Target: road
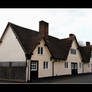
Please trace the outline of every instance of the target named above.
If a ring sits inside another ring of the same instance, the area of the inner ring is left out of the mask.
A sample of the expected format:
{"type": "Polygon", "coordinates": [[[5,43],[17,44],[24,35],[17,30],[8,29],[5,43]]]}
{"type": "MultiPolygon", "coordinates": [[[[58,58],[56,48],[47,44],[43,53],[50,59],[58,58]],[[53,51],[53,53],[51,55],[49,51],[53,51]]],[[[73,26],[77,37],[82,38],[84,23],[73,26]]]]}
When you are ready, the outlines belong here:
{"type": "Polygon", "coordinates": [[[38,83],[38,84],[42,83],[46,83],[57,84],[69,84],[67,83],[72,84],[78,84],[76,83],[80,84],[78,83],[83,84],[88,84],[92,83],[92,74],[89,74],[85,75],[81,75],[75,76],[61,77],[53,79],[45,79],[44,81],[44,79],[40,81],[36,82],[33,83],[38,83]]]}
{"type": "MultiPolygon", "coordinates": [[[[36,81],[33,81],[29,83],[18,83],[17,81],[17,84],[75,84],[79,83],[77,84],[92,84],[92,74],[87,74],[85,75],[71,76],[64,77],[60,77],[48,79],[44,79],[36,81]]],[[[16,84],[15,82],[6,81],[2,80],[0,80],[0,84],[12,84],[10,83],[16,84]]]]}

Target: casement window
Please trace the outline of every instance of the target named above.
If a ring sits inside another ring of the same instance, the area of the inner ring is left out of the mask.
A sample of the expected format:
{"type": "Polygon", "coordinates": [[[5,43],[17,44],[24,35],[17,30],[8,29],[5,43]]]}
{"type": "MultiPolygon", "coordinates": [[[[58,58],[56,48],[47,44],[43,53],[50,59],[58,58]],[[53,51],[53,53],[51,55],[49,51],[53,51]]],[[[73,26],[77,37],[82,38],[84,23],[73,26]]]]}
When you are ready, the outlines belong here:
{"type": "Polygon", "coordinates": [[[91,65],[91,70],[92,68],[92,63],[91,65]]]}
{"type": "Polygon", "coordinates": [[[38,47],[38,54],[43,54],[43,47],[38,47]]]}
{"type": "Polygon", "coordinates": [[[90,64],[88,64],[88,68],[90,68],[90,64]]]}
{"type": "Polygon", "coordinates": [[[43,54],[43,47],[41,47],[41,54],[43,54]]]}
{"type": "Polygon", "coordinates": [[[40,47],[38,47],[38,54],[40,54],[40,47]]]}
{"type": "Polygon", "coordinates": [[[79,63],[79,67],[82,68],[82,63],[79,63]]]}
{"type": "Polygon", "coordinates": [[[71,49],[71,54],[77,55],[76,54],[76,49],[71,49]]]}
{"type": "Polygon", "coordinates": [[[65,62],[65,68],[68,68],[68,62],[65,62]]]}
{"type": "Polygon", "coordinates": [[[37,71],[37,62],[32,62],[31,65],[31,71],[37,71]]]}
{"type": "Polygon", "coordinates": [[[43,63],[43,69],[48,69],[48,62],[46,61],[44,62],[43,63]]]}

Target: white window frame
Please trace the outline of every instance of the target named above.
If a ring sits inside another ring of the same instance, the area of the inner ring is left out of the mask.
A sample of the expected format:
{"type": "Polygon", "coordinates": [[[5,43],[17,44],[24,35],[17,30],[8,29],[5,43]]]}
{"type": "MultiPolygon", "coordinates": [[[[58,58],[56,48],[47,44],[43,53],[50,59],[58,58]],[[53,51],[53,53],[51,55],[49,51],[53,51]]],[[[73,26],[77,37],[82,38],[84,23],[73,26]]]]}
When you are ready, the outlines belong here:
{"type": "Polygon", "coordinates": [[[91,73],[92,71],[92,62],[91,64],[91,73]]]}
{"type": "Polygon", "coordinates": [[[48,61],[44,61],[43,64],[43,69],[49,69],[49,62],[48,61]],[[47,66],[46,68],[46,64],[47,62],[47,66]],[[45,67],[44,65],[45,63],[45,67]]]}
{"type": "Polygon", "coordinates": [[[75,69],[78,69],[78,64],[76,64],[75,69]]]}
{"type": "Polygon", "coordinates": [[[76,53],[76,49],[71,48],[70,50],[71,54],[76,55],[77,51],[76,53]],[[75,50],[75,53],[71,52],[74,50],[75,50]]]}
{"type": "Polygon", "coordinates": [[[91,64],[91,70],[92,68],[92,62],[91,64]]]}
{"type": "Polygon", "coordinates": [[[32,62],[31,65],[31,71],[37,71],[37,62],[32,62]],[[34,68],[34,66],[35,66],[35,67],[34,68]]]}
{"type": "Polygon", "coordinates": [[[80,61],[79,66],[81,69],[82,67],[82,63],[80,61]]]}
{"type": "Polygon", "coordinates": [[[88,64],[88,68],[90,68],[90,64],[88,64]]]}
{"type": "Polygon", "coordinates": [[[40,50],[39,51],[39,55],[41,55],[45,54],[44,53],[44,51],[43,47],[38,46],[40,47],[38,47],[40,50]],[[43,49],[42,52],[42,54],[41,54],[41,48],[43,49]]]}
{"type": "Polygon", "coordinates": [[[66,62],[65,63],[65,68],[67,69],[69,65],[68,64],[70,63],[66,62]]]}

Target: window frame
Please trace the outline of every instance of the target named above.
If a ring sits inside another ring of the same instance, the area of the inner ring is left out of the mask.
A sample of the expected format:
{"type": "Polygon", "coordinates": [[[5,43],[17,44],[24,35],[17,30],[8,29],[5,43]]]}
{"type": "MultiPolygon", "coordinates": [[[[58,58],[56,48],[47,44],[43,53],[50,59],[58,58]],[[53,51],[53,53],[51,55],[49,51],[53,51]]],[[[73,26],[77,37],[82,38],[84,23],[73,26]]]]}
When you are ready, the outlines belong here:
{"type": "Polygon", "coordinates": [[[71,47],[71,54],[76,55],[76,49],[72,49],[71,47]]]}
{"type": "Polygon", "coordinates": [[[68,68],[68,62],[65,62],[65,68],[68,68]]]}
{"type": "Polygon", "coordinates": [[[92,62],[91,64],[91,70],[92,68],[92,62]]]}
{"type": "Polygon", "coordinates": [[[31,71],[37,71],[37,62],[32,62],[31,65],[31,71]]]}
{"type": "Polygon", "coordinates": [[[41,49],[41,56],[43,53],[43,47],[39,48],[41,49]]]}
{"type": "Polygon", "coordinates": [[[38,47],[38,53],[39,55],[43,55],[43,47],[38,47]]]}
{"type": "Polygon", "coordinates": [[[49,62],[48,61],[44,61],[43,64],[43,69],[49,69],[49,62]]]}
{"type": "Polygon", "coordinates": [[[79,67],[82,68],[82,63],[79,63],[79,67]]]}
{"type": "Polygon", "coordinates": [[[38,54],[40,54],[40,47],[38,47],[38,54]]]}
{"type": "Polygon", "coordinates": [[[88,68],[90,68],[90,64],[88,62],[88,68]]]}

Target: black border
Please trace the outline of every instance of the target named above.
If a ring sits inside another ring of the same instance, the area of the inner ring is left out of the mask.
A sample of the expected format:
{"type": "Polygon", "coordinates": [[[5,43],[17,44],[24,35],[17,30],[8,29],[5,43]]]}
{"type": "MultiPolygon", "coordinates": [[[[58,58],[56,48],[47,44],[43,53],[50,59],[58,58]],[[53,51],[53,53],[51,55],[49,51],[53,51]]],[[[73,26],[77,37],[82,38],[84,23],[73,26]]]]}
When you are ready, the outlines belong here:
{"type": "MultiPolygon", "coordinates": [[[[0,8],[6,8],[4,9],[8,8],[12,8],[10,9],[17,8],[92,8],[92,4],[91,0],[89,1],[91,2],[87,1],[81,1],[77,2],[79,1],[76,2],[75,0],[71,1],[69,0],[65,1],[67,0],[61,1],[62,0],[57,1],[53,0],[49,1],[51,0],[41,0],[43,1],[37,0],[37,1],[35,0],[31,1],[33,0],[26,1],[28,0],[14,0],[16,1],[12,0],[11,1],[9,0],[4,0],[0,1],[0,8]]],[[[7,90],[8,87],[10,89],[8,90],[15,91],[23,91],[24,88],[28,88],[25,90],[28,91],[29,87],[31,92],[31,90],[34,91],[39,91],[37,90],[42,91],[47,91],[47,90],[52,92],[53,90],[60,91],[65,91],[67,90],[68,92],[71,91],[79,91],[77,92],[81,91],[79,90],[82,89],[82,91],[86,89],[87,91],[91,89],[88,89],[92,87],[90,84],[0,84],[0,90],[7,90]]]]}
{"type": "Polygon", "coordinates": [[[29,91],[32,92],[30,91],[35,92],[39,92],[40,91],[45,92],[43,91],[47,92],[51,92],[49,91],[54,92],[52,91],[61,92],[63,91],[66,92],[64,91],[69,92],[76,92],[74,91],[78,92],[80,91],[84,92],[82,91],[87,91],[87,92],[91,90],[92,89],[92,85],[86,84],[82,85],[76,84],[70,84],[72,85],[68,84],[61,84],[63,85],[57,84],[38,84],[40,85],[36,84],[29,84],[31,85],[27,84],[23,85],[19,84],[20,85],[12,84],[14,85],[9,84],[11,85],[6,84],[4,85],[0,85],[0,90],[7,91],[9,91],[7,90],[8,88],[10,92],[11,91],[27,91],[25,92],[29,91]]]}
{"type": "Polygon", "coordinates": [[[69,0],[28,0],[30,1],[26,0],[14,0],[16,1],[12,0],[0,0],[0,8],[92,8],[92,4],[91,0],[90,1],[86,0],[88,1],[84,0],[85,1],[81,0],[79,1],[77,0],[71,0],[73,1],[69,0]]]}

